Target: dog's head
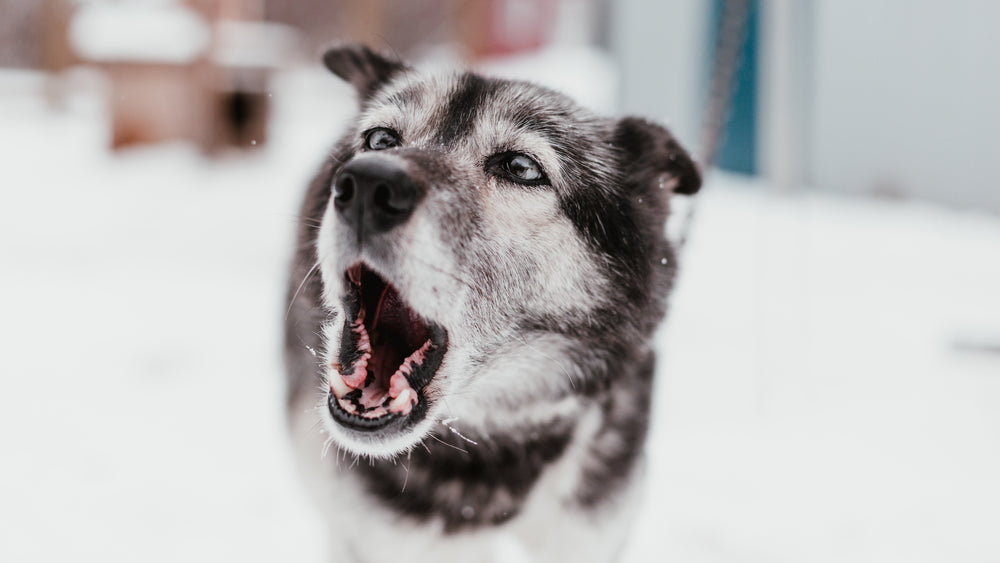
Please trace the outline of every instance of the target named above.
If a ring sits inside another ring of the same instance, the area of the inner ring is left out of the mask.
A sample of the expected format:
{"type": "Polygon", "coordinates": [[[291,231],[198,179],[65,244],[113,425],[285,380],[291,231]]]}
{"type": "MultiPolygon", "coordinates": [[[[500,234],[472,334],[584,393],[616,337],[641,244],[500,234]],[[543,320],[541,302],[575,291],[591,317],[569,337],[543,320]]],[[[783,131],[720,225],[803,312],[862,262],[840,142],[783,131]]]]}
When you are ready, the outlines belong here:
{"type": "Polygon", "coordinates": [[[427,75],[359,46],[334,47],[323,57],[327,67],[356,88],[362,105],[358,119],[331,156],[312,197],[313,219],[320,221],[316,253],[329,320],[323,328],[328,430],[339,446],[362,455],[389,456],[412,448],[441,420],[458,418],[487,429],[504,412],[516,411],[530,419],[530,405],[553,405],[607,389],[621,370],[632,369],[628,359],[641,356],[664,311],[675,262],[663,233],[672,193],[692,194],[700,187],[700,174],[689,156],[664,128],[636,118],[608,119],[594,116],[558,93],[527,83],[463,73],[427,75]]]}

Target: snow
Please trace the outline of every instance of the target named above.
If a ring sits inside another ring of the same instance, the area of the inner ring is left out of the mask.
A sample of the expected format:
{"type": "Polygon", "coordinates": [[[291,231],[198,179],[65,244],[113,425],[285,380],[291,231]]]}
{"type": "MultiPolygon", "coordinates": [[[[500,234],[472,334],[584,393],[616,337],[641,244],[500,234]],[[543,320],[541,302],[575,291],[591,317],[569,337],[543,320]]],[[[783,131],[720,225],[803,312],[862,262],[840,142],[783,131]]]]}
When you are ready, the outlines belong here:
{"type": "MultiPolygon", "coordinates": [[[[0,561],[325,561],[319,519],[298,483],[285,433],[281,396],[280,328],[285,309],[283,279],[302,187],[353,106],[349,89],[324,75],[296,72],[275,79],[275,130],[266,147],[217,161],[204,159],[188,146],[174,145],[110,154],[103,107],[88,96],[74,97],[65,113],[50,113],[23,88],[7,89],[0,74],[0,154],[5,154],[0,193],[0,336],[3,340],[0,440],[6,447],[0,466],[0,561]]],[[[1000,336],[1000,219],[916,204],[775,193],[765,184],[715,174],[702,197],[667,325],[657,337],[662,354],[648,467],[648,493],[624,562],[997,561],[1000,553],[1000,356],[983,351],[1000,336]]]]}
{"type": "Polygon", "coordinates": [[[659,378],[657,419],[651,439],[652,490],[638,538],[638,554],[657,547],[681,561],[994,561],[1000,556],[1000,356],[963,351],[958,344],[971,333],[985,339],[1000,334],[1000,222],[996,217],[947,211],[920,204],[838,200],[823,196],[777,197],[764,185],[716,176],[702,201],[668,323],[659,340],[666,359],[659,378]]]}

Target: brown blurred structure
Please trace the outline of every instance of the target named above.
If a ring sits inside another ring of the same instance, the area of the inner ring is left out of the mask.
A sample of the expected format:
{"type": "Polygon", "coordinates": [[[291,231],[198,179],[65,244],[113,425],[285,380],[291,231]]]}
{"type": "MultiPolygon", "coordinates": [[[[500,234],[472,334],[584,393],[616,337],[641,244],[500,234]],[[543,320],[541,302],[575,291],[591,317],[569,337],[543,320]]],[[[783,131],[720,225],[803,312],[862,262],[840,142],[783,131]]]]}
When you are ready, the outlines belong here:
{"type": "Polygon", "coordinates": [[[48,72],[55,73],[60,72],[79,62],[69,44],[68,30],[73,11],[73,5],[65,0],[43,0],[40,20],[39,24],[40,32],[38,36],[40,40],[39,44],[41,68],[48,72]]]}
{"type": "Polygon", "coordinates": [[[216,149],[210,142],[209,129],[202,124],[212,119],[202,81],[207,70],[199,64],[180,64],[145,62],[108,62],[97,63],[108,73],[111,82],[110,107],[112,134],[111,139],[112,147],[118,149],[139,144],[154,143],[169,140],[191,140],[209,152],[216,149]]]}
{"type": "Polygon", "coordinates": [[[287,0],[279,2],[269,2],[266,7],[266,18],[271,21],[285,23],[301,31],[308,50],[315,54],[322,46],[335,41],[351,41],[364,43],[381,50],[391,50],[402,56],[413,56],[428,47],[451,42],[454,38],[452,31],[454,11],[460,0],[287,0]]]}
{"type": "MultiPolygon", "coordinates": [[[[213,154],[228,148],[261,147],[267,140],[270,103],[268,88],[271,72],[283,63],[281,59],[289,50],[287,33],[269,27],[262,19],[264,12],[264,0],[187,0],[169,8],[182,29],[170,37],[155,38],[168,44],[159,46],[138,46],[131,52],[100,51],[100,39],[88,48],[89,34],[101,34],[100,29],[75,29],[82,35],[73,39],[84,60],[104,70],[111,81],[112,147],[117,148],[176,139],[192,141],[206,153],[213,154]],[[199,33],[204,33],[204,44],[199,44],[199,33]],[[175,44],[187,41],[187,46],[175,44]]],[[[82,28],[87,22],[85,13],[78,13],[74,22],[82,28]]],[[[112,25],[128,25],[124,20],[112,25]]]]}
{"type": "Polygon", "coordinates": [[[22,0],[0,0],[0,67],[19,68],[37,68],[41,63],[41,45],[37,39],[42,19],[43,2],[29,3],[22,0]]]}
{"type": "Polygon", "coordinates": [[[546,40],[554,25],[558,5],[562,0],[287,0],[279,2],[268,2],[265,12],[267,19],[288,24],[301,30],[308,48],[313,52],[332,41],[356,41],[409,58],[419,57],[422,52],[444,44],[455,46],[463,58],[470,60],[539,48],[546,40]]]}
{"type": "Polygon", "coordinates": [[[532,49],[542,46],[554,24],[559,0],[175,0],[148,2],[93,0],[0,0],[0,66],[36,68],[48,73],[47,93],[52,106],[59,106],[65,93],[64,70],[82,64],[97,68],[107,76],[113,148],[172,140],[189,140],[211,155],[229,148],[259,147],[267,141],[270,107],[269,85],[274,69],[290,64],[301,50],[316,56],[320,47],[333,41],[358,41],[412,60],[429,50],[445,44],[466,61],[532,49]]]}
{"type": "Polygon", "coordinates": [[[274,69],[285,64],[294,51],[294,34],[285,28],[263,22],[264,0],[187,0],[156,5],[116,4],[89,1],[79,4],[65,0],[47,0],[42,29],[53,30],[44,34],[44,69],[54,73],[77,61],[100,69],[109,77],[109,106],[113,149],[168,140],[185,140],[193,142],[209,155],[231,148],[261,147],[267,140],[270,108],[269,80],[274,69]]]}

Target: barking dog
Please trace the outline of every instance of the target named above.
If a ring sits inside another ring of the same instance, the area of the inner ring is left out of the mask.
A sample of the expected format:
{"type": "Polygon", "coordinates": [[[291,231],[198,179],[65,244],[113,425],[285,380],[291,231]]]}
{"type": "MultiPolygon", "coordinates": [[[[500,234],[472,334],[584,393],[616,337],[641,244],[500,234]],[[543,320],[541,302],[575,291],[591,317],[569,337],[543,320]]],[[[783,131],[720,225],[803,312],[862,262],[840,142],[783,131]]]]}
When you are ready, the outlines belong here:
{"type": "Polygon", "coordinates": [[[303,469],[325,516],[334,560],[365,563],[407,562],[538,561],[608,562],[614,560],[627,531],[639,480],[639,462],[647,425],[654,361],[649,339],[664,315],[676,261],[663,233],[672,195],[696,193],[701,177],[690,157],[664,128],[637,118],[610,119],[594,116],[560,94],[535,85],[465,73],[426,75],[362,47],[344,46],[326,52],[325,66],[357,89],[361,112],[307,191],[290,284],[286,342],[290,417],[303,469]]]}

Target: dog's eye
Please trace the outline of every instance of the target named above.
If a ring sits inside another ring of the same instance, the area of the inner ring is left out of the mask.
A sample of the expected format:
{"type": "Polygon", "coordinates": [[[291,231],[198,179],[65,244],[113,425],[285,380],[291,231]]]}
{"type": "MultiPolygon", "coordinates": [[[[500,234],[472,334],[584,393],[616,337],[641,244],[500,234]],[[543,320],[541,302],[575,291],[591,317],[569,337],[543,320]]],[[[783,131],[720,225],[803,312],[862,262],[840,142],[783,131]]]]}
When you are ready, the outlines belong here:
{"type": "Polygon", "coordinates": [[[490,168],[501,175],[514,182],[527,185],[537,185],[548,184],[548,180],[539,164],[529,156],[519,153],[504,153],[493,158],[490,168]]]}
{"type": "Polygon", "coordinates": [[[372,150],[381,150],[388,149],[400,146],[401,142],[399,136],[392,130],[385,128],[375,128],[368,131],[364,134],[365,148],[372,150]]]}

